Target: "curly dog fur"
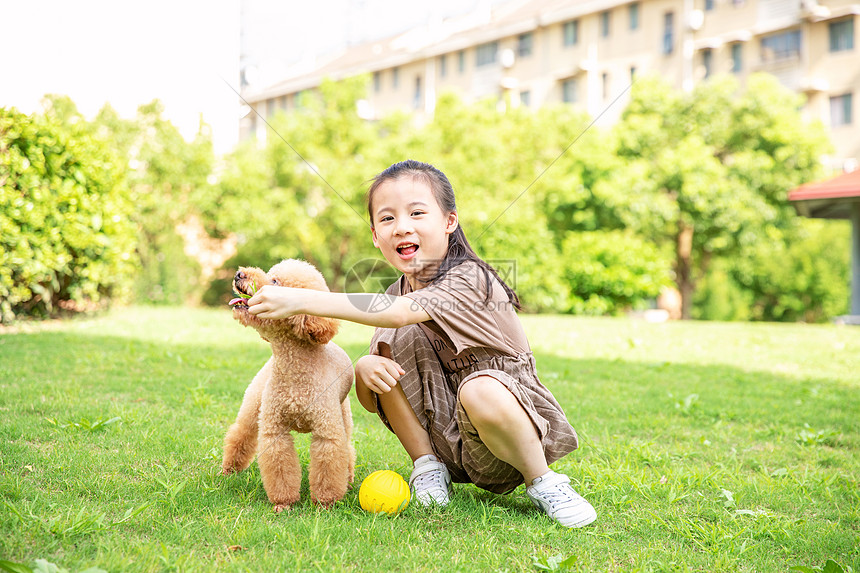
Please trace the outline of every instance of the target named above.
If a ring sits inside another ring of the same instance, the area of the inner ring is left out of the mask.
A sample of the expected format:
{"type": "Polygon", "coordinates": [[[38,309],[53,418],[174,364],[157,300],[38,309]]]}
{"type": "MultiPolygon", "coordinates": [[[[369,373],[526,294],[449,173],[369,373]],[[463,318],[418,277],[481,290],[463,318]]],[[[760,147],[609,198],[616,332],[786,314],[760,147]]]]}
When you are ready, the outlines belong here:
{"type": "MultiPolygon", "coordinates": [[[[235,305],[232,316],[245,326],[253,327],[272,347],[272,356],[256,375],[246,390],[236,421],[225,436],[222,469],[224,475],[247,469],[258,451],[258,462],[265,490],[277,513],[299,502],[302,471],[294,446],[291,431],[311,434],[309,478],[311,497],[315,503],[327,507],[342,499],[354,477],[355,452],[351,443],[352,421],[348,397],[354,378],[351,361],[345,351],[330,341],[337,332],[338,324],[334,319],[305,315],[298,315],[283,319],[260,319],[248,312],[247,305],[235,305]]],[[[233,285],[236,292],[249,295],[262,286],[270,284],[328,291],[324,278],[313,266],[303,261],[289,259],[276,265],[267,273],[257,268],[241,267],[234,277],[233,285]]]]}

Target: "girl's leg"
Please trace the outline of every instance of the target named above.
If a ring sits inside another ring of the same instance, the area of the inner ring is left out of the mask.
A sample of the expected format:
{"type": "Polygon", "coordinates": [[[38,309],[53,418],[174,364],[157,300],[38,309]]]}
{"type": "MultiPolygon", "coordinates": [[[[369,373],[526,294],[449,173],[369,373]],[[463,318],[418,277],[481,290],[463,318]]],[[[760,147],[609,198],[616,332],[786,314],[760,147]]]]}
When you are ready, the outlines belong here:
{"type": "Polygon", "coordinates": [[[593,507],[570,486],[570,480],[567,476],[553,472],[547,466],[546,457],[535,426],[519,401],[506,386],[491,376],[481,375],[466,381],[460,388],[459,399],[470,424],[489,453],[511,466],[521,473],[526,483],[526,493],[533,503],[555,521],[566,527],[581,527],[591,523],[598,517],[593,507]]]}
{"type": "Polygon", "coordinates": [[[450,475],[445,465],[436,458],[433,451],[429,434],[419,421],[410,404],[400,384],[397,384],[391,391],[379,395],[380,404],[392,429],[412,460],[413,468],[409,481],[409,485],[417,501],[426,506],[436,504],[443,506],[448,504],[451,481],[450,475]]]}
{"type": "Polygon", "coordinates": [[[522,474],[527,485],[537,478],[549,471],[542,445],[533,423],[514,395],[500,382],[491,376],[478,376],[469,380],[460,388],[459,399],[481,440],[495,457],[509,464],[522,474]]]}
{"type": "MultiPolygon", "coordinates": [[[[427,405],[432,402],[432,412],[437,423],[443,423],[453,417],[454,397],[444,391],[436,395],[432,389],[447,389],[447,383],[434,351],[418,325],[411,325],[395,330],[392,336],[383,336],[375,340],[380,354],[397,362],[405,372],[398,383],[387,393],[375,395],[378,402],[378,412],[394,432],[413,462],[413,470],[410,476],[409,485],[417,502],[425,506],[435,504],[443,506],[449,502],[451,479],[447,466],[435,456],[429,428],[431,422],[427,418],[427,405]]],[[[444,448],[439,454],[448,453],[447,444],[441,443],[444,448]]]]}
{"type": "Polygon", "coordinates": [[[429,434],[419,421],[408,401],[401,385],[397,384],[391,391],[378,395],[380,404],[392,429],[412,460],[413,461],[425,455],[433,453],[429,434]]]}

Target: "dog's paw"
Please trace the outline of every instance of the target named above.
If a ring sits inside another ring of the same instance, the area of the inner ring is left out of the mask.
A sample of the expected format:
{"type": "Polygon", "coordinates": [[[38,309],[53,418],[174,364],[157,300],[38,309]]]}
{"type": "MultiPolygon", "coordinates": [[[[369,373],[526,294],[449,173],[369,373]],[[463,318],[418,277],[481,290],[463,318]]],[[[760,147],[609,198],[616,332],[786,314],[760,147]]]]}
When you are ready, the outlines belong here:
{"type": "Polygon", "coordinates": [[[321,499],[312,497],[312,502],[316,505],[324,509],[331,509],[336,503],[342,499],[342,495],[338,497],[321,499]]]}
{"type": "Polygon", "coordinates": [[[290,511],[293,505],[289,504],[276,504],[273,509],[275,513],[280,513],[284,511],[290,511]]]}

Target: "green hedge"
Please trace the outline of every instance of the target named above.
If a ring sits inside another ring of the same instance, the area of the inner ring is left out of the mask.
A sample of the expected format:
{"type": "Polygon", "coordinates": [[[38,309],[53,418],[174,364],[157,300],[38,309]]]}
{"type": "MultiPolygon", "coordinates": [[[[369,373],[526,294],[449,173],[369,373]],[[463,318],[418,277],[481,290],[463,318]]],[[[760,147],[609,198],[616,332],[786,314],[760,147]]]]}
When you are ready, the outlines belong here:
{"type": "Polygon", "coordinates": [[[0,314],[5,323],[19,316],[48,317],[63,311],[103,306],[109,298],[127,298],[136,264],[136,232],[129,220],[132,207],[124,181],[122,165],[112,152],[109,143],[92,133],[84,123],[62,124],[50,115],[25,115],[14,109],[0,108],[0,314]]]}
{"type": "Polygon", "coordinates": [[[568,311],[578,314],[612,314],[633,308],[645,308],[660,292],[663,287],[671,284],[670,263],[653,244],[629,232],[621,231],[595,231],[591,232],[572,232],[562,242],[562,274],[570,289],[569,306],[568,311]]]}

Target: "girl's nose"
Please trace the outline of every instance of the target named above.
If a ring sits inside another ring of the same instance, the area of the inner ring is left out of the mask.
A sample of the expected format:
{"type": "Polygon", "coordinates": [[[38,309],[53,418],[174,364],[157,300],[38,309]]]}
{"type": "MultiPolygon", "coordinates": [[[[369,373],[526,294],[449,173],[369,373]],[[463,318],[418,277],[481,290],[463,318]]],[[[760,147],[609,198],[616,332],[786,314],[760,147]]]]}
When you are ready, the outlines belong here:
{"type": "Polygon", "coordinates": [[[399,235],[403,235],[411,233],[413,231],[413,227],[409,218],[400,218],[397,222],[395,228],[395,234],[399,235]]]}

